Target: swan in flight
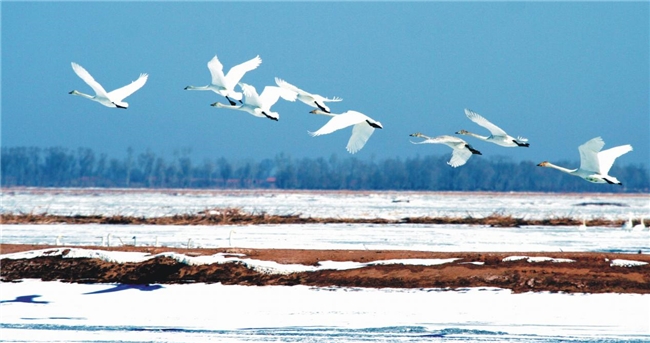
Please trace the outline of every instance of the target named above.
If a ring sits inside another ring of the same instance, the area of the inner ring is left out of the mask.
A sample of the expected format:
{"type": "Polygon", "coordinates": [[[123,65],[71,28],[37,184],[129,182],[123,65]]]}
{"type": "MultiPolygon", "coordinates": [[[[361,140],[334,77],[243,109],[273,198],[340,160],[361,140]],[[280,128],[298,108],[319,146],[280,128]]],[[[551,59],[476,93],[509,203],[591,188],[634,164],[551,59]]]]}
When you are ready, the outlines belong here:
{"type": "Polygon", "coordinates": [[[528,139],[521,137],[515,138],[509,135],[503,130],[478,114],[468,109],[465,109],[465,113],[468,118],[477,124],[489,130],[491,134],[490,136],[483,136],[469,132],[465,130],[461,130],[455,133],[458,134],[468,135],[479,139],[497,144],[506,147],[529,147],[528,139]]]}
{"type": "Polygon", "coordinates": [[[338,130],[351,126],[353,126],[352,133],[347,145],[346,148],[349,153],[353,154],[362,149],[376,128],[381,129],[383,128],[382,124],[369,117],[362,113],[355,111],[349,111],[339,114],[328,113],[316,108],[315,110],[310,111],[310,113],[324,115],[332,117],[325,125],[315,132],[308,132],[313,137],[331,133],[338,130]]]}
{"type": "Polygon", "coordinates": [[[601,137],[596,137],[579,146],[580,158],[580,167],[577,169],[569,169],[554,165],[547,161],[541,162],[536,166],[553,168],[575,176],[580,177],[590,182],[597,183],[605,183],[622,185],[622,183],[613,176],[607,175],[616,158],[624,154],[633,150],[631,145],[624,145],[615,147],[602,151],[601,150],[605,144],[601,137]]]}
{"type": "Polygon", "coordinates": [[[324,102],[339,102],[343,100],[338,97],[330,98],[326,98],[320,95],[316,94],[309,93],[283,80],[276,77],[275,80],[277,85],[283,88],[297,93],[297,99],[306,104],[312,107],[317,108],[327,113],[331,113],[330,108],[324,102]]]}
{"type": "Polygon", "coordinates": [[[280,97],[288,101],[295,101],[297,94],[294,92],[275,86],[266,86],[260,95],[259,95],[254,87],[244,83],[240,83],[244,96],[244,102],[240,105],[227,105],[216,102],[210,106],[244,111],[258,117],[265,117],[277,121],[279,118],[279,114],[270,110],[271,107],[278,101],[280,97]]]}
{"type": "Polygon", "coordinates": [[[140,74],[139,78],[127,85],[107,93],[103,87],[81,66],[73,62],[71,62],[72,68],[76,74],[94,90],[95,96],[88,95],[75,90],[70,91],[69,94],[81,96],[97,102],[107,107],[127,109],[129,104],[123,101],[123,100],[144,86],[148,78],[148,74],[140,74]]]}
{"type": "Polygon", "coordinates": [[[256,69],[260,65],[262,61],[259,56],[235,66],[232,67],[224,77],[223,66],[216,55],[207,63],[212,79],[211,84],[204,86],[189,86],[185,87],[185,90],[210,90],[225,97],[229,101],[232,106],[237,104],[230,98],[232,98],[241,102],[242,98],[242,93],[234,90],[235,87],[240,81],[246,72],[256,69]]]}
{"type": "Polygon", "coordinates": [[[463,139],[456,137],[447,135],[443,135],[435,137],[429,137],[419,133],[414,133],[409,136],[425,138],[425,140],[418,142],[411,141],[411,143],[416,144],[434,143],[435,144],[445,144],[453,149],[451,159],[446,163],[455,168],[464,165],[470,157],[474,154],[482,155],[480,151],[476,150],[463,139]]]}

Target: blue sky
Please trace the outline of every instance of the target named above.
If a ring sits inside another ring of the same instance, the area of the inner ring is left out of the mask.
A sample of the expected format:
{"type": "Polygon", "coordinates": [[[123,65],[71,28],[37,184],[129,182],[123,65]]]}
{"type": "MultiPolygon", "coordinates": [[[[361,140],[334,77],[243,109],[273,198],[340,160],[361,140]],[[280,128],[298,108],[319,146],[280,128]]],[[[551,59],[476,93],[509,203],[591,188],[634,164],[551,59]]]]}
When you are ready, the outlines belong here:
{"type": "Polygon", "coordinates": [[[183,2],[2,2],[2,146],[85,147],[117,157],[124,156],[129,146],[138,153],[147,150],[170,157],[174,152],[189,148],[196,160],[222,157],[236,160],[272,158],[281,152],[294,157],[349,156],[345,149],[351,129],[317,137],[307,135],[324,125],[328,118],[308,113],[312,108],[300,102],[292,103],[281,100],[272,108],[281,114],[278,123],[246,113],[211,107],[211,103],[225,100],[212,92],[184,91],[186,85],[206,85],[210,79],[206,64],[216,53],[226,69],[260,54],[263,61],[259,68],[246,74],[243,80],[261,90],[278,76],[305,90],[344,100],[329,107],[336,113],[357,109],[384,124],[356,156],[363,159],[449,154],[446,146],[410,144],[408,134],[418,131],[431,136],[451,134],[463,128],[483,135],[488,132],[467,119],[462,109],[471,108],[515,136],[528,137],[531,148],[505,148],[466,137],[467,141],[489,158],[496,155],[536,162],[569,160],[579,165],[578,145],[602,135],[607,147],[631,143],[635,150],[620,158],[618,164],[650,163],[649,6],[647,2],[421,2],[401,3],[379,2],[183,2]],[[93,92],[69,67],[73,61],[85,67],[106,89],[115,89],[135,80],[141,71],[150,75],[147,85],[126,100],[130,105],[128,110],[113,109],[67,93],[72,90],[93,92]]]}

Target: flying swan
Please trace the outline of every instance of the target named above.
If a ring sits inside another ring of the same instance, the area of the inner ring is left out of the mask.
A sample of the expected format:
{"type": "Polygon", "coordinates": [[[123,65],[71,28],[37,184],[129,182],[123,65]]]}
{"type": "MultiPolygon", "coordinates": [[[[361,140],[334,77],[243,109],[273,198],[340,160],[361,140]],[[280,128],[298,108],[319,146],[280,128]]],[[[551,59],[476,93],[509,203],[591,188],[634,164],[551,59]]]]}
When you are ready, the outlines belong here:
{"type": "Polygon", "coordinates": [[[569,169],[554,165],[547,161],[541,162],[536,166],[553,168],[575,176],[580,177],[590,182],[597,183],[605,183],[622,185],[622,183],[613,176],[607,175],[616,158],[624,154],[633,150],[631,144],[619,146],[602,151],[601,150],[605,144],[601,137],[596,137],[579,146],[580,158],[580,167],[577,169],[569,169]]]}
{"type": "Polygon", "coordinates": [[[457,134],[468,135],[479,139],[497,144],[506,147],[529,147],[528,139],[521,137],[515,138],[509,135],[503,130],[478,114],[468,109],[465,109],[465,113],[468,118],[477,124],[489,130],[491,134],[490,136],[483,136],[469,132],[465,130],[461,130],[455,133],[457,134]]]}
{"type": "Polygon", "coordinates": [[[435,137],[429,137],[419,133],[414,133],[409,136],[425,138],[425,140],[418,142],[410,142],[414,144],[423,144],[427,143],[440,144],[445,144],[453,149],[451,159],[446,163],[455,168],[464,165],[470,157],[474,154],[482,155],[480,151],[476,150],[463,139],[456,137],[447,135],[443,135],[435,137]]]}
{"type": "Polygon", "coordinates": [[[127,85],[107,93],[103,87],[81,66],[73,62],[71,62],[72,68],[76,74],[94,90],[95,96],[88,95],[75,90],[70,91],[69,94],[85,97],[86,98],[98,102],[107,107],[127,109],[129,104],[122,100],[141,88],[146,82],[148,78],[148,74],[140,74],[139,78],[127,85]]]}
{"type": "Polygon", "coordinates": [[[232,106],[237,104],[230,98],[232,98],[241,102],[242,98],[242,93],[234,90],[235,87],[240,81],[246,72],[256,69],[260,65],[262,61],[259,56],[235,66],[232,67],[224,77],[223,66],[216,55],[207,63],[212,79],[211,84],[204,86],[188,86],[183,89],[188,90],[210,90],[225,97],[232,106]]]}
{"type": "Polygon", "coordinates": [[[316,94],[309,93],[283,80],[276,77],[275,80],[277,85],[283,88],[297,93],[297,99],[306,104],[312,107],[317,108],[327,113],[331,113],[330,108],[324,102],[339,102],[343,100],[338,97],[330,98],[326,98],[320,95],[316,94]]]}
{"type": "Polygon", "coordinates": [[[355,111],[349,111],[339,114],[328,113],[316,108],[315,110],[310,111],[310,113],[324,115],[332,117],[325,125],[315,132],[308,132],[313,137],[331,133],[349,126],[353,126],[352,133],[347,145],[346,148],[349,153],[353,154],[362,149],[376,128],[381,129],[383,128],[382,124],[369,117],[362,113],[355,111]]]}
{"type": "Polygon", "coordinates": [[[227,105],[216,102],[210,105],[219,108],[224,108],[243,111],[247,112],[257,117],[265,117],[273,120],[278,121],[280,115],[276,112],[272,112],[270,108],[278,101],[280,97],[288,101],[295,101],[296,97],[296,93],[276,86],[266,86],[260,95],[259,95],[254,87],[244,83],[240,83],[244,96],[244,102],[240,105],[227,105]]]}

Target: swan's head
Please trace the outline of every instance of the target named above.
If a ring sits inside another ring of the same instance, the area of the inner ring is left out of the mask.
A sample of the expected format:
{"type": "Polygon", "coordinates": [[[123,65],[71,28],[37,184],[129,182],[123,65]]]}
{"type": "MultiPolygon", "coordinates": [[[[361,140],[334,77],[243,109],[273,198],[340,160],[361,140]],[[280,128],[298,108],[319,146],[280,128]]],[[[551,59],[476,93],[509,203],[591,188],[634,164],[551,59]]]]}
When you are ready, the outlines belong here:
{"type": "Polygon", "coordinates": [[[537,165],[537,166],[544,167],[549,167],[550,163],[548,161],[544,161],[538,164],[537,165]]]}
{"type": "Polygon", "coordinates": [[[189,90],[194,89],[194,86],[187,86],[183,89],[185,90],[189,90]]]}
{"type": "Polygon", "coordinates": [[[320,109],[315,109],[311,111],[308,113],[315,114],[327,115],[330,113],[325,112],[320,109]]]}
{"type": "Polygon", "coordinates": [[[465,135],[469,134],[469,132],[465,130],[462,130],[458,131],[454,134],[460,134],[465,135]]]}
{"type": "Polygon", "coordinates": [[[411,134],[408,136],[415,137],[422,137],[423,135],[421,133],[417,132],[412,134],[411,134]]]}
{"type": "Polygon", "coordinates": [[[77,90],[73,90],[68,93],[74,95],[78,95],[80,94],[77,90]]]}
{"type": "Polygon", "coordinates": [[[218,102],[214,102],[216,103],[212,103],[211,106],[215,107],[220,108],[224,107],[224,105],[218,102]]]}

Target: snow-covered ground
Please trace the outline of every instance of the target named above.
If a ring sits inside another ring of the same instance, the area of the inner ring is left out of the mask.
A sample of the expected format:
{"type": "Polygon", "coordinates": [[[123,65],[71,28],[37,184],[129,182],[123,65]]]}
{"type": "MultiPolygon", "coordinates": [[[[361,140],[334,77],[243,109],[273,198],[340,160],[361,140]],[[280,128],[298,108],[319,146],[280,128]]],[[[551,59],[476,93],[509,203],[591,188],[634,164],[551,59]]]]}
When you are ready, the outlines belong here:
{"type": "Polygon", "coordinates": [[[464,217],[468,216],[479,217],[488,216],[495,213],[530,219],[561,217],[618,219],[623,220],[631,216],[637,221],[641,216],[650,217],[650,194],[595,194],[511,193],[433,192],[319,192],[268,190],[241,191],[177,190],[50,189],[11,189],[0,194],[0,212],[44,213],[68,215],[123,215],[152,217],[178,214],[195,213],[206,209],[232,207],[239,208],[250,213],[262,213],[284,215],[291,214],[313,217],[378,218],[397,219],[407,217],[435,216],[464,217]]]}
{"type": "MultiPolygon", "coordinates": [[[[650,342],[650,295],[618,294],[563,294],[537,293],[515,294],[501,289],[471,289],[456,291],[433,289],[384,289],[228,286],[217,284],[159,285],[70,284],[29,280],[19,283],[0,283],[0,342],[173,342],[206,341],[243,342],[535,342],[650,342]]],[[[393,219],[410,216],[485,216],[496,213],[528,218],[566,217],[620,219],[650,217],[650,198],[646,195],[600,195],[432,193],[334,193],[233,191],[229,192],[164,192],[113,190],[14,190],[2,193],[0,211],[64,214],[86,214],[154,216],[194,212],[210,208],[238,207],[246,211],[324,217],[379,217],[393,219]]],[[[592,251],[625,252],[650,251],[650,231],[633,232],[611,227],[590,227],[583,231],[575,227],[548,227],[496,228],[468,225],[416,225],[316,224],[310,225],[218,226],[64,225],[2,225],[0,243],[54,244],[57,239],[66,246],[106,244],[111,233],[110,245],[123,244],[206,247],[346,249],[394,249],[444,251],[592,251]]],[[[635,268],[634,261],[612,260],[617,266],[635,268]]],[[[120,259],[145,257],[115,254],[106,258],[120,259]]],[[[326,265],[322,268],[342,268],[342,264],[326,265]]],[[[285,266],[281,268],[302,268],[314,266],[285,266]]],[[[528,257],[513,254],[512,259],[528,257]]],[[[77,254],[93,253],[81,250],[77,254]]]]}

